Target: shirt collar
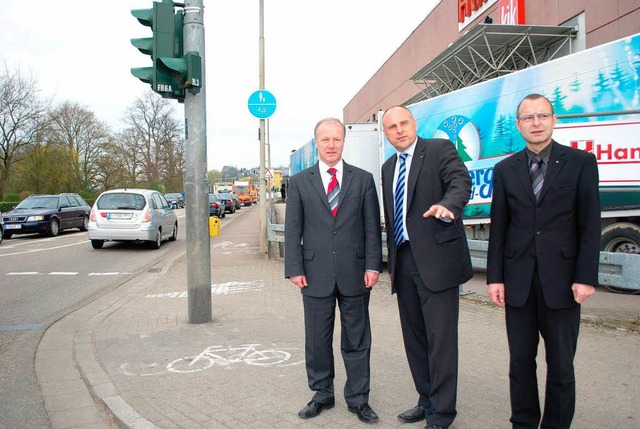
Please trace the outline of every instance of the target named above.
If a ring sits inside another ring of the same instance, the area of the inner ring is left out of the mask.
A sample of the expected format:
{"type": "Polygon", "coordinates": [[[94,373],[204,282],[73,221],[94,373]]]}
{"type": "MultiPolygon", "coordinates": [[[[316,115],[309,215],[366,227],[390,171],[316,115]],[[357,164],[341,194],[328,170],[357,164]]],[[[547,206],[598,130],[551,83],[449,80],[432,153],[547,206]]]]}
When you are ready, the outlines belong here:
{"type": "Polygon", "coordinates": [[[414,153],[417,141],[417,137],[416,139],[412,144],[411,146],[407,148],[404,152],[401,152],[397,151],[398,158],[402,153],[406,153],[408,156],[409,157],[413,156],[413,152],[414,153]]]}
{"type": "MultiPolygon", "coordinates": [[[[318,160],[320,172],[323,174],[327,174],[327,170],[331,167],[326,164],[321,160],[318,160]]],[[[338,163],[334,166],[332,167],[337,170],[337,174],[341,174],[343,171],[343,164],[344,164],[342,159],[340,159],[338,163]]]]}
{"type": "Polygon", "coordinates": [[[527,156],[528,164],[531,164],[532,160],[533,157],[537,155],[538,156],[542,159],[545,164],[547,164],[549,160],[553,143],[548,144],[543,150],[536,154],[533,152],[528,148],[526,148],[526,152],[527,156]]]}

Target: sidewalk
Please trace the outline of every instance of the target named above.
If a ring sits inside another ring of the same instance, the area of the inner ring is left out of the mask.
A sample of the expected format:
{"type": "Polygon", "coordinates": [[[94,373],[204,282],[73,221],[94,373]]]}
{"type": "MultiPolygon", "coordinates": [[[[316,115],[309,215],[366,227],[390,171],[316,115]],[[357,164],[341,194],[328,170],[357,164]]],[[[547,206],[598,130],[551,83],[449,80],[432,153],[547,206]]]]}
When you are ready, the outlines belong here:
{"type": "MultiPolygon", "coordinates": [[[[345,377],[339,350],[339,322],[336,326],[336,407],[306,422],[296,416],[312,395],[307,386],[304,364],[304,340],[301,294],[283,275],[283,261],[264,259],[259,253],[258,209],[239,211],[233,223],[226,224],[219,237],[212,239],[212,282],[213,322],[194,326],[187,323],[186,262],[184,251],[53,325],[45,334],[37,351],[36,366],[53,429],[122,427],[141,428],[341,428],[366,426],[348,411],[341,392],[345,377]],[[194,361],[188,357],[197,356],[208,349],[211,354],[194,361]]],[[[582,310],[586,322],[581,329],[576,365],[578,386],[575,428],[640,428],[640,366],[636,363],[640,352],[640,334],[601,326],[602,319],[625,321],[614,326],[631,325],[640,314],[640,296],[620,295],[600,289],[582,310]]],[[[508,359],[503,311],[487,303],[483,273],[479,273],[461,289],[476,292],[461,298],[459,330],[460,334],[460,367],[458,397],[458,417],[451,428],[509,428],[508,359]]],[[[371,405],[381,418],[377,428],[424,427],[424,423],[400,424],[395,415],[416,404],[417,399],[404,353],[395,296],[390,296],[388,278],[384,273],[372,292],[370,310],[373,335],[371,405]]],[[[540,359],[539,380],[544,381],[544,359],[540,359]]]]}

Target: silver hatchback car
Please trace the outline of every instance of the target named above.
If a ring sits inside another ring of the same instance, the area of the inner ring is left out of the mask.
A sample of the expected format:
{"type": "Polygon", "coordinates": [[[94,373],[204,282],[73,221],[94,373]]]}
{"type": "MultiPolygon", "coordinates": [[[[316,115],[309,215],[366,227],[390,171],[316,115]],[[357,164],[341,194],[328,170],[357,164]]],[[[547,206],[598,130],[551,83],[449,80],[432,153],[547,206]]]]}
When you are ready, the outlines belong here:
{"type": "Polygon", "coordinates": [[[89,238],[94,249],[101,249],[105,241],[127,241],[146,242],[154,249],[159,249],[163,240],[176,241],[178,230],[177,217],[164,197],[160,192],[143,189],[117,189],[103,192],[96,201],[91,211],[88,228],[89,238]]]}

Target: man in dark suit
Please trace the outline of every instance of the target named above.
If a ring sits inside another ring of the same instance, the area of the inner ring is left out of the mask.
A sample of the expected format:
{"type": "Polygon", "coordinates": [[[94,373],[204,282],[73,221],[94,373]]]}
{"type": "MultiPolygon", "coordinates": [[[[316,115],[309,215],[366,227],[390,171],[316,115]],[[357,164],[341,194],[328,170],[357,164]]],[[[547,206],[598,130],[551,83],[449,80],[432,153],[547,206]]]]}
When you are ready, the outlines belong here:
{"type": "Polygon", "coordinates": [[[518,106],[516,125],[526,143],[525,149],[496,164],[494,171],[487,273],[488,293],[495,305],[505,306],[506,325],[510,356],[509,380],[512,413],[510,420],[515,428],[537,428],[540,423],[542,428],[570,428],[575,408],[575,380],[573,363],[577,342],[580,318],[580,303],[593,294],[598,278],[600,231],[600,212],[597,163],[594,155],[559,144],[552,140],[552,132],[557,120],[550,101],[537,93],[524,98],[518,106]],[[541,420],[536,374],[536,357],[540,334],[543,338],[546,352],[547,372],[544,412],[541,420]]]}
{"type": "Polygon", "coordinates": [[[315,417],[323,410],[334,407],[334,376],[333,337],[336,301],[340,309],[341,332],[341,351],[347,375],[344,394],[348,409],[365,423],[375,422],[379,418],[369,405],[371,332],[368,308],[371,287],[375,285],[382,270],[381,233],[379,202],[372,174],[342,161],[345,133],[345,126],[337,119],[329,118],[320,121],[316,126],[314,136],[320,159],[315,165],[291,177],[288,186],[285,225],[285,276],[300,288],[303,302],[305,325],[305,357],[309,388],[315,392],[313,398],[298,414],[303,419],[315,417]]]}
{"type": "Polygon", "coordinates": [[[406,353],[414,383],[419,396],[417,406],[400,414],[397,418],[403,422],[416,422],[426,418],[428,429],[445,428],[452,423],[456,415],[458,344],[459,286],[473,277],[472,267],[461,214],[470,197],[471,183],[469,173],[451,141],[442,139],[424,139],[417,137],[415,119],[407,107],[393,106],[384,113],[382,120],[385,136],[398,152],[382,165],[383,196],[392,293],[397,293],[399,312],[406,353]]]}

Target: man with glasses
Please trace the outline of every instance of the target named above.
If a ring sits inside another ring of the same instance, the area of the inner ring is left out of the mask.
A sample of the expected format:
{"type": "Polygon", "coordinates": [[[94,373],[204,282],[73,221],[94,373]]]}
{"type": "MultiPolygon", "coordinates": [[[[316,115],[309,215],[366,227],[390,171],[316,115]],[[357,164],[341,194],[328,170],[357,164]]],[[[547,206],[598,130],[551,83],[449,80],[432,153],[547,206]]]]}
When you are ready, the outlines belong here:
{"type": "Polygon", "coordinates": [[[542,95],[530,94],[521,101],[517,109],[516,126],[527,144],[525,149],[496,164],[494,171],[487,273],[488,294],[494,304],[505,307],[506,325],[510,356],[509,370],[511,410],[510,422],[516,428],[570,428],[575,408],[575,381],[573,361],[576,350],[580,319],[580,304],[593,294],[598,278],[600,231],[600,212],[597,163],[594,155],[559,144],[551,138],[557,120],[550,101],[542,95]],[[541,415],[536,374],[536,357],[540,334],[545,342],[547,372],[544,411],[541,415]]]}

